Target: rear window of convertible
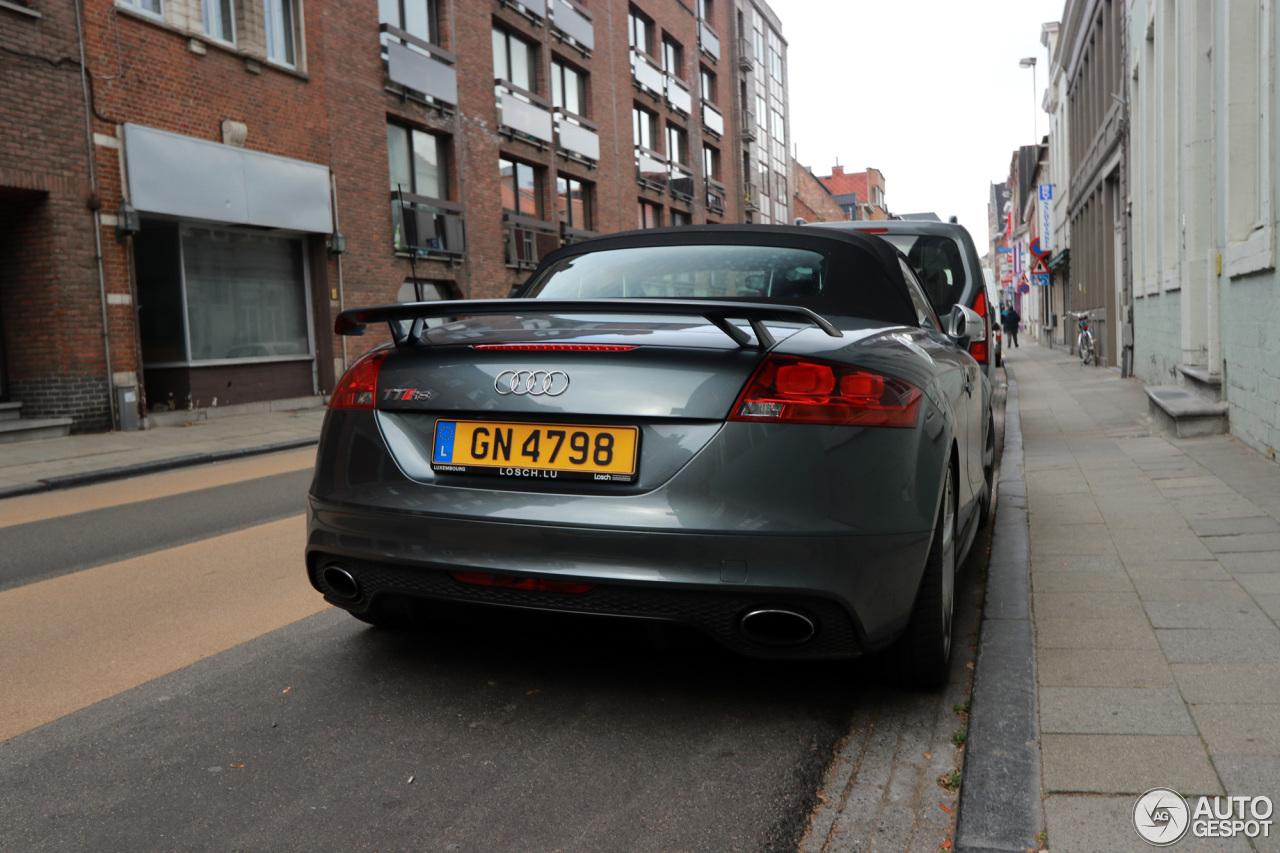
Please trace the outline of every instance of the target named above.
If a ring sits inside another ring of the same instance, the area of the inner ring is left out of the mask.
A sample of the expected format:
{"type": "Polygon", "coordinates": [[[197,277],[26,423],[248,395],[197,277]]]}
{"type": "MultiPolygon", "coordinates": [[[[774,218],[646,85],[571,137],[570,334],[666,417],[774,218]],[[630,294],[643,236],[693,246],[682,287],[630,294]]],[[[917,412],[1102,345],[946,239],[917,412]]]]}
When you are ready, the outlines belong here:
{"type": "Polygon", "coordinates": [[[639,298],[730,300],[801,305],[822,314],[854,316],[902,323],[904,304],[875,257],[857,250],[840,252],[835,257],[816,251],[794,247],[720,244],[634,247],[596,251],[565,257],[542,271],[523,296],[535,298],[556,299],[639,298]]]}

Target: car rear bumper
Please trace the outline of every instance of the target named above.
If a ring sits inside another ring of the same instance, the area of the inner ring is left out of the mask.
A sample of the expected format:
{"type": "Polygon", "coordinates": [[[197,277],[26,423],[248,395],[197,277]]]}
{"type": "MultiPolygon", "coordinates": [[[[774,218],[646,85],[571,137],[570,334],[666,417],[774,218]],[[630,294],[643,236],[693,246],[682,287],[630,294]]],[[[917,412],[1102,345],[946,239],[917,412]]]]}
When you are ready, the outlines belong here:
{"type": "Polygon", "coordinates": [[[652,531],[473,520],[329,504],[310,498],[307,561],[310,582],[334,604],[359,615],[370,614],[383,598],[399,597],[530,610],[676,622],[698,629],[733,651],[759,657],[834,658],[853,657],[891,642],[904,628],[920,581],[930,539],[929,533],[881,535],[795,535],[652,531]],[[814,637],[803,642],[764,643],[742,627],[743,615],[763,608],[794,612],[814,623],[814,637]],[[578,594],[537,592],[459,582],[450,572],[472,572],[594,583],[591,591],[578,594]],[[342,597],[322,577],[324,568],[339,565],[356,580],[357,595],[342,597]]]}

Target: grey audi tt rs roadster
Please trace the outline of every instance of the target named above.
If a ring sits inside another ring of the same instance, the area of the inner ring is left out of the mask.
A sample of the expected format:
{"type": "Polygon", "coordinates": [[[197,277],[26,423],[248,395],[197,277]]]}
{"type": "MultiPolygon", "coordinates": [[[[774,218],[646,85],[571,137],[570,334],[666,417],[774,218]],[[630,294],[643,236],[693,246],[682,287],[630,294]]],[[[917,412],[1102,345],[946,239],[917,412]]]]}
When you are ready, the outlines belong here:
{"type": "Polygon", "coordinates": [[[306,563],[311,583],[331,603],[370,623],[395,625],[454,608],[574,614],[684,625],[741,654],[769,658],[838,659],[880,650],[903,679],[925,687],[943,682],[951,647],[954,577],[990,507],[994,443],[989,426],[990,384],[966,348],[986,331],[983,318],[961,305],[940,319],[907,261],[889,242],[857,233],[778,226],[701,226],[633,232],[576,243],[549,254],[514,298],[401,304],[343,311],[335,321],[338,334],[361,335],[368,324],[388,323],[392,339],[353,363],[331,396],[309,496],[306,563]]]}

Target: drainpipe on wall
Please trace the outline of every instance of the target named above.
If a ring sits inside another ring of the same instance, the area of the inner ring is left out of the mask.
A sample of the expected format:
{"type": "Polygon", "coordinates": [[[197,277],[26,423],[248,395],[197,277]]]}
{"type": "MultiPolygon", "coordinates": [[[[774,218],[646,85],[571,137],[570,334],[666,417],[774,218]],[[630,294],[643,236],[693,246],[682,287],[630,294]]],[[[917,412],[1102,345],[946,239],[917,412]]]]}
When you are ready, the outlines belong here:
{"type": "MultiPolygon", "coordinates": [[[[109,321],[101,231],[100,207],[92,211],[95,246],[95,257],[99,287],[109,410],[112,430],[116,429],[119,420],[115,401],[115,391],[111,359],[109,321]]],[[[85,119],[85,130],[91,195],[97,198],[95,152],[92,135],[91,105],[90,100],[80,0],[75,0],[74,5],[76,17],[80,67],[85,119]]]]}

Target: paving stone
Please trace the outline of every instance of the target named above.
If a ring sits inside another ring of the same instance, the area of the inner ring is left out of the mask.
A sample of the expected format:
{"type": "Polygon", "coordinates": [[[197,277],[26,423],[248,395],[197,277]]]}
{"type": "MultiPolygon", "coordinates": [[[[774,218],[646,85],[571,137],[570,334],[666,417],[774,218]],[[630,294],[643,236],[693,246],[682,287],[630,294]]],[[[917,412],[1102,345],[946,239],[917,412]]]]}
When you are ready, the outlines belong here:
{"type": "Polygon", "coordinates": [[[1125,566],[1129,574],[1135,581],[1139,578],[1161,578],[1171,580],[1198,581],[1233,581],[1232,575],[1216,560],[1165,560],[1151,561],[1141,558],[1126,559],[1125,566]]]}
{"type": "Polygon", "coordinates": [[[1168,628],[1197,628],[1239,630],[1264,630],[1271,627],[1270,619],[1251,602],[1245,604],[1226,602],[1201,601],[1195,602],[1169,601],[1153,601],[1144,605],[1152,626],[1157,629],[1168,628]]]}
{"type": "Polygon", "coordinates": [[[1213,555],[1199,538],[1183,525],[1180,529],[1163,528],[1126,529],[1122,535],[1118,533],[1112,537],[1116,551],[1123,560],[1138,559],[1149,561],[1160,559],[1181,560],[1212,559],[1213,555]]]}
{"type": "Polygon", "coordinates": [[[1104,520],[1100,511],[1094,505],[1090,504],[1064,509],[1046,510],[1039,508],[1028,513],[1029,528],[1034,536],[1037,532],[1043,532],[1046,527],[1055,527],[1063,525],[1102,524],[1104,520]]]}
{"type": "Polygon", "coordinates": [[[1216,556],[1218,560],[1231,574],[1242,574],[1280,572],[1280,552],[1237,552],[1233,553],[1223,553],[1216,556]]]}
{"type": "Polygon", "coordinates": [[[1196,731],[1179,690],[1172,688],[1042,687],[1039,692],[1040,728],[1045,733],[1184,735],[1194,736],[1196,731]]]}
{"type": "Polygon", "coordinates": [[[1144,602],[1221,602],[1235,604],[1248,604],[1252,601],[1239,582],[1231,580],[1197,581],[1175,580],[1148,574],[1138,574],[1133,579],[1133,584],[1144,602]]]}
{"type": "Polygon", "coordinates": [[[1262,514],[1243,517],[1219,519],[1198,519],[1190,523],[1195,534],[1202,536],[1210,536],[1233,535],[1257,533],[1280,533],[1280,523],[1270,516],[1262,514]]]}
{"type": "Polygon", "coordinates": [[[1210,551],[1216,554],[1239,553],[1271,552],[1280,563],[1280,533],[1246,533],[1242,534],[1203,537],[1203,542],[1210,551]]]}
{"type": "Polygon", "coordinates": [[[1042,762],[1045,793],[1092,793],[1137,795],[1153,787],[1166,786],[1182,792],[1198,794],[1222,794],[1221,786],[1211,766],[1203,744],[1197,736],[1158,735],[1045,734],[1042,739],[1042,762]]]}
{"type": "Polygon", "coordinates": [[[1242,574],[1237,580],[1241,587],[1254,596],[1280,595],[1280,572],[1268,573],[1242,574]]]}
{"type": "Polygon", "coordinates": [[[882,808],[875,824],[869,848],[870,853],[899,853],[908,848],[912,829],[915,821],[915,809],[910,807],[892,805],[882,808]]]}
{"type": "Polygon", "coordinates": [[[1035,556],[1056,555],[1106,556],[1116,554],[1116,548],[1113,544],[1107,527],[1103,524],[1082,524],[1078,525],[1037,526],[1035,535],[1030,538],[1030,552],[1035,556]]]}
{"type": "Polygon", "coordinates": [[[1084,571],[1074,572],[1036,571],[1031,574],[1033,595],[1058,592],[1132,592],[1135,586],[1123,572],[1094,572],[1084,571]]]}
{"type": "MultiPolygon", "coordinates": [[[[1111,797],[1068,795],[1054,795],[1044,801],[1049,850],[1053,853],[1115,853],[1119,851],[1145,851],[1154,849],[1139,836],[1133,824],[1133,811],[1137,798],[1133,796],[1111,797]]],[[[1251,850],[1245,839],[1198,839],[1189,834],[1170,848],[1179,852],[1238,853],[1251,850]]]]}
{"type": "Polygon", "coordinates": [[[1155,636],[1145,619],[1136,620],[1036,618],[1035,623],[1037,648],[1118,649],[1158,649],[1155,636]]]}
{"type": "Polygon", "coordinates": [[[1239,754],[1280,756],[1280,703],[1267,705],[1251,704],[1198,704],[1190,706],[1192,715],[1211,754],[1239,754]]]}
{"type": "Polygon", "coordinates": [[[1160,629],[1155,632],[1161,648],[1170,663],[1267,663],[1280,659],[1280,635],[1274,628],[1270,630],[1240,631],[1212,629],[1160,629]]]}
{"type": "MultiPolygon", "coordinates": [[[[1264,755],[1214,754],[1214,764],[1226,788],[1227,793],[1233,796],[1270,796],[1274,806],[1280,807],[1280,762],[1280,756],[1264,755]]],[[[1280,827],[1273,827],[1272,835],[1280,837],[1280,827]]],[[[1280,808],[1272,819],[1280,821],[1280,808]]]]}
{"type": "Polygon", "coordinates": [[[1143,614],[1142,604],[1136,593],[1129,591],[1111,592],[1038,592],[1032,597],[1035,618],[1141,618],[1143,614]]]}
{"type": "Polygon", "coordinates": [[[1095,556],[1069,555],[1039,555],[1033,552],[1031,556],[1031,567],[1033,572],[1124,572],[1124,565],[1117,555],[1095,556]]]}
{"type": "Polygon", "coordinates": [[[1176,663],[1171,665],[1171,670],[1184,699],[1191,704],[1264,704],[1280,702],[1280,659],[1269,663],[1176,663]]]}
{"type": "Polygon", "coordinates": [[[1045,687],[1173,687],[1177,684],[1162,652],[1157,649],[1133,650],[1040,648],[1037,654],[1037,674],[1039,684],[1045,687]]]}

